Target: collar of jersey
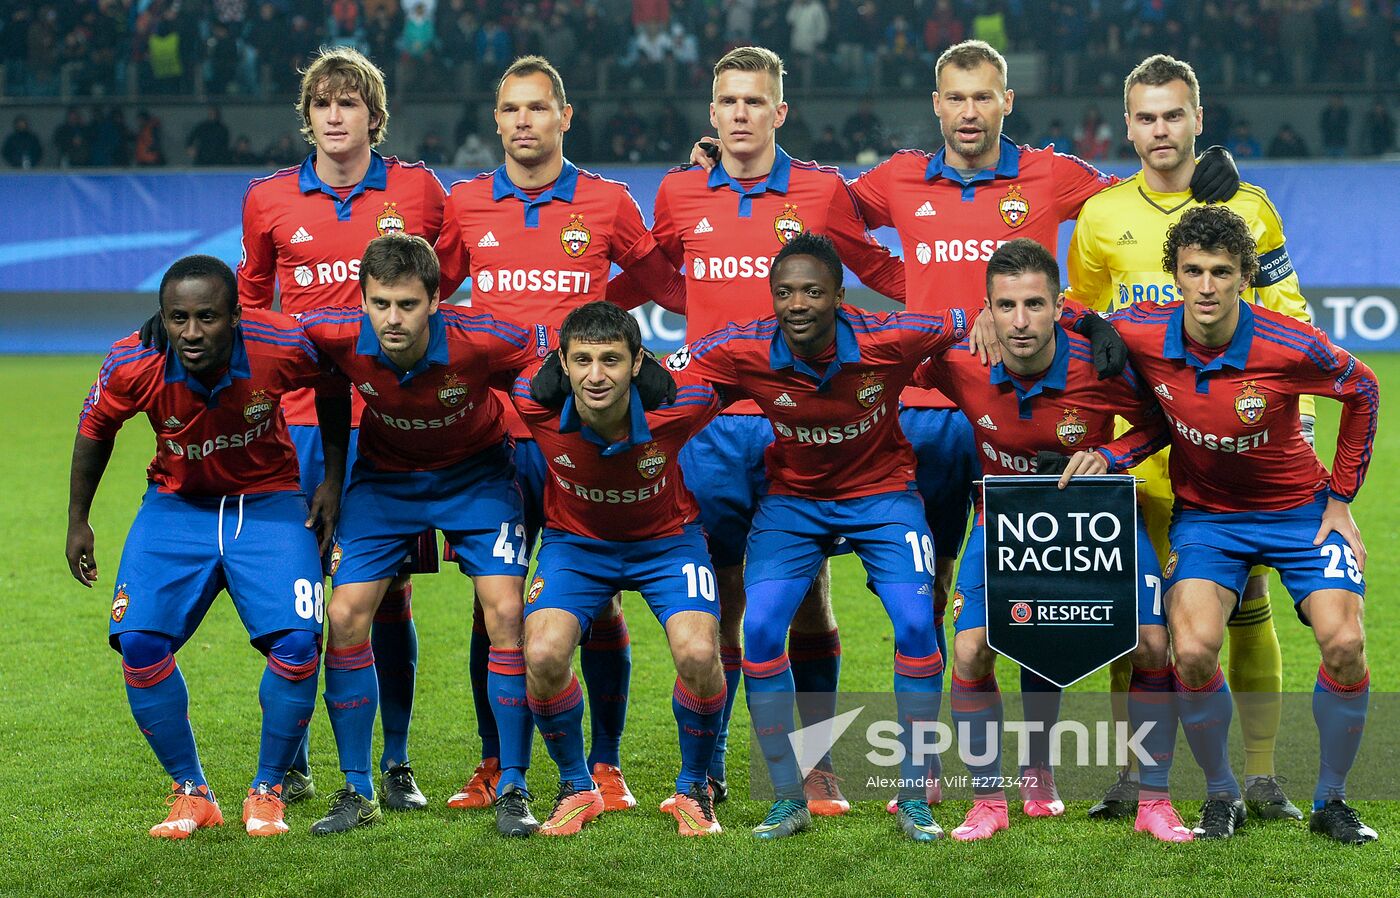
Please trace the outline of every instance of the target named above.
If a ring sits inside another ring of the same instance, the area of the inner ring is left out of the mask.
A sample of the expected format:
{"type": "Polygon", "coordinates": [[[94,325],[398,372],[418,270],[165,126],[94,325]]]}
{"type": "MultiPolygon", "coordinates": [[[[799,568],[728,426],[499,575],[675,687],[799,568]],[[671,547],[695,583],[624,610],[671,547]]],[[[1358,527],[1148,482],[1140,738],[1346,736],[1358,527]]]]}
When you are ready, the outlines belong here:
{"type": "Polygon", "coordinates": [[[1241,371],[1245,370],[1255,330],[1254,315],[1249,303],[1239,300],[1239,319],[1228,348],[1208,363],[1204,363],[1187,350],[1184,337],[1184,322],[1185,306],[1183,301],[1173,312],[1165,330],[1163,349],[1163,358],[1178,360],[1197,370],[1198,376],[1228,366],[1241,371]]]}
{"type": "Polygon", "coordinates": [[[439,313],[432,313],[428,318],[429,341],[426,353],[411,370],[404,372],[384,352],[367,314],[362,313],[359,325],[359,334],[356,348],[357,354],[376,357],[382,365],[388,368],[398,376],[400,385],[405,384],[432,365],[445,365],[449,359],[443,316],[439,313]]]}
{"type": "Polygon", "coordinates": [[[337,216],[338,220],[349,220],[352,200],[369,189],[384,191],[387,187],[387,166],[382,156],[372,150],[369,166],[364,177],[343,200],[336,190],[323,182],[315,170],[316,153],[312,152],[301,164],[299,175],[299,188],[303,193],[320,192],[330,197],[336,204],[337,216]]]}
{"type": "Polygon", "coordinates": [[[1004,364],[1000,362],[990,367],[990,381],[992,385],[1011,384],[1017,396],[1018,404],[1023,404],[1028,400],[1048,389],[1063,391],[1066,385],[1070,352],[1070,339],[1061,326],[1056,323],[1055,328],[1056,349],[1051,364],[1041,376],[1028,388],[1023,387],[1017,377],[1007,370],[1004,364]]]}
{"type": "Polygon", "coordinates": [[[971,179],[965,179],[957,169],[949,165],[946,160],[946,147],[941,148],[930,160],[926,168],[925,179],[931,181],[940,177],[968,188],[975,184],[1000,178],[1016,178],[1019,174],[1020,149],[1015,143],[1003,134],[999,139],[1000,155],[996,169],[979,171],[971,179]]]}
{"type": "Polygon", "coordinates": [[[570,395],[566,399],[560,414],[559,433],[578,432],[583,439],[603,448],[599,455],[606,457],[621,453],[652,440],[643,405],[637,388],[634,384],[630,389],[630,401],[629,408],[630,420],[629,437],[621,441],[610,443],[584,423],[576,410],[574,397],[570,395]]]}
{"type": "Polygon", "coordinates": [[[184,366],[173,342],[166,348],[165,383],[182,382],[194,393],[204,399],[210,407],[216,407],[218,394],[224,389],[232,385],[233,379],[247,379],[252,376],[241,325],[233,327],[233,347],[229,365],[213,388],[209,389],[196,377],[192,376],[184,366]]]}
{"type": "Polygon", "coordinates": [[[749,188],[745,188],[738,179],[731,177],[722,165],[717,164],[711,171],[706,185],[711,189],[726,187],[740,195],[739,210],[739,218],[750,218],[752,198],[769,191],[786,195],[789,188],[791,168],[791,157],[779,146],[775,146],[775,156],[773,164],[766,178],[749,188]]]}
{"type": "Polygon", "coordinates": [[[775,331],[770,343],[770,368],[775,371],[788,368],[818,380],[818,391],[824,390],[841,369],[843,364],[854,364],[861,360],[860,348],[851,325],[843,309],[838,308],[836,312],[835,357],[824,373],[818,373],[803,359],[793,354],[784,337],[780,325],[775,331]]]}
{"type": "Polygon", "coordinates": [[[539,207],[556,199],[571,204],[574,200],[578,179],[578,170],[566,157],[559,175],[552,186],[533,198],[511,181],[503,164],[495,170],[492,183],[492,192],[493,200],[498,202],[508,197],[514,196],[521,201],[525,208],[525,227],[538,227],[539,207]]]}

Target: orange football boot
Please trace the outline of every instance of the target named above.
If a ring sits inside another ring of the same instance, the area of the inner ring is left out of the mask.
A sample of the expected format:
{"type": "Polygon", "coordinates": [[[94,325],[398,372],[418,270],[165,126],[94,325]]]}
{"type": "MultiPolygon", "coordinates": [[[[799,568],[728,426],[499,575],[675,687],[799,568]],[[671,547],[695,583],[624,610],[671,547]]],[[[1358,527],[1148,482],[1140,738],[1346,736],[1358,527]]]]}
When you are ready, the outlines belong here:
{"type": "Polygon", "coordinates": [[[604,811],[620,811],[634,808],[637,802],[626,783],[619,767],[599,762],[594,764],[591,772],[598,792],[603,796],[604,811]]]}
{"type": "Polygon", "coordinates": [[[256,837],[276,836],[286,833],[289,828],[284,819],[285,805],[281,798],[282,785],[270,787],[265,783],[260,783],[257,787],[249,789],[249,794],[244,803],[242,817],[248,835],[256,837]]]}
{"type": "Polygon", "coordinates": [[[169,839],[185,839],[197,829],[224,824],[222,814],[207,785],[195,786],[191,780],[182,785],[173,782],[171,794],[165,800],[171,809],[166,819],[149,830],[150,836],[169,839]]]}
{"type": "Polygon", "coordinates": [[[575,788],[571,783],[561,782],[554,808],[546,821],[539,826],[536,834],[546,836],[569,836],[578,834],[585,825],[604,812],[604,799],[597,789],[581,791],[575,788]]]}
{"type": "Polygon", "coordinates": [[[498,796],[498,786],[501,775],[499,758],[485,758],[478,765],[467,783],[456,793],[447,800],[447,806],[458,809],[487,808],[492,806],[498,796]]]}

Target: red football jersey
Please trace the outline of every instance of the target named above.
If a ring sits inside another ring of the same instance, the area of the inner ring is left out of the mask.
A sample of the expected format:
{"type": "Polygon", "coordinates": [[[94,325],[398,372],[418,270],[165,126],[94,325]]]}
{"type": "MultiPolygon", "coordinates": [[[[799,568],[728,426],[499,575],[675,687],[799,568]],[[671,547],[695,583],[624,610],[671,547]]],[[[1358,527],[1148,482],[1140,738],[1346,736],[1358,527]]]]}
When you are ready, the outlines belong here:
{"type": "Polygon", "coordinates": [[[1307,503],[1325,488],[1335,497],[1350,502],[1359,490],[1370,462],[1379,414],[1379,389],[1374,373],[1365,363],[1332,344],[1323,331],[1258,305],[1240,303],[1239,322],[1230,344],[1212,358],[1202,358],[1188,345],[1184,332],[1184,304],[1179,301],[1165,304],[1142,302],[1109,316],[1126,342],[1134,366],[1164,411],[1171,441],[1169,472],[1176,498],[1185,507],[1220,512],[1290,509],[1307,503]],[[1331,476],[1302,436],[1297,403],[1300,395],[1328,396],[1343,403],[1334,467],[1331,476]]]}
{"type": "MultiPolygon", "coordinates": [[[[444,191],[434,172],[421,163],[406,163],[371,152],[370,166],[361,182],[343,198],[316,175],[314,152],[301,164],[253,181],[244,196],[242,219],[242,258],[237,271],[240,303],[246,308],[272,308],[275,285],[280,292],[282,312],[294,315],[329,306],[359,305],[359,265],[368,241],[395,230],[418,235],[433,243],[437,238],[443,222],[444,191]]],[[[306,392],[291,395],[283,407],[289,424],[316,425],[314,397],[306,392]]],[[[353,423],[358,425],[361,404],[355,402],[353,423]]]]}
{"type": "Polygon", "coordinates": [[[139,413],[146,412],[156,437],[156,454],[146,473],[161,491],[192,495],[224,495],[299,490],[298,463],[280,407],[289,392],[316,384],[323,375],[318,354],[296,320],[268,310],[244,309],[241,322],[234,330],[234,346],[229,368],[211,391],[187,372],[173,348],[166,353],[142,346],[136,333],[114,344],[84,404],[79,421],[79,434],[94,440],[111,441],[125,421],[139,413]]]}
{"type": "Polygon", "coordinates": [[[1160,408],[1141,388],[1141,381],[1130,366],[1113,379],[1099,381],[1086,338],[1057,327],[1055,356],[1050,366],[1038,376],[1025,379],[1009,372],[1002,363],[987,368],[963,344],[922,364],[915,372],[913,384],[937,389],[957,403],[972,425],[979,446],[983,473],[993,475],[1036,474],[1036,453],[1043,450],[1069,455],[1092,447],[1103,455],[1112,473],[1124,472],[1167,444],[1160,408]],[[1115,416],[1125,417],[1135,426],[1117,440],[1113,438],[1115,416]]]}
{"type": "Polygon", "coordinates": [[[635,387],[631,397],[631,434],[627,440],[610,444],[581,422],[570,397],[562,411],[549,410],[533,402],[528,383],[538,369],[537,365],[516,381],[511,398],[546,460],[550,475],[545,491],[544,512],[548,526],[593,539],[629,542],[677,535],[699,516],[697,502],[685,485],[678,459],[681,446],[717,415],[722,404],[714,388],[697,379],[679,376],[676,402],[652,412],[644,412],[635,387]]]}
{"type": "Polygon", "coordinates": [[[678,350],[666,362],[672,370],[688,369],[719,387],[726,401],[751,399],[769,419],[776,437],[764,453],[770,492],[821,500],[847,499],[914,488],[915,456],[897,421],[898,395],[922,360],[943,351],[965,337],[975,311],[948,309],[933,315],[905,312],[872,314],[844,305],[837,313],[836,342],[821,356],[807,360],[793,355],[773,317],[741,325],[731,325],[678,350]]]}
{"type": "Polygon", "coordinates": [[[429,320],[429,344],[425,356],[411,371],[403,372],[384,354],[367,316],[359,307],[328,308],[309,313],[302,317],[304,330],[320,351],[351,383],[365,404],[357,451],[379,471],[424,471],[448,467],[500,443],[505,436],[501,403],[490,384],[508,384],[518,372],[538,361],[550,348],[551,333],[542,324],[529,329],[493,316],[444,305],[429,320]]]}
{"type": "MultiPolygon", "coordinates": [[[[688,341],[735,323],[742,323],[771,316],[773,307],[768,278],[772,258],[790,238],[807,230],[832,238],[844,264],[869,287],[893,299],[904,302],[904,266],[869,234],[839,169],[793,160],[779,147],[767,178],[747,188],[717,165],[710,173],[695,165],[673,169],[662,179],[655,202],[653,234],[669,259],[684,270],[686,278],[686,329],[688,341]]],[[[752,403],[730,407],[729,413],[758,414],[752,403]]]]}
{"type": "MultiPolygon", "coordinates": [[[[442,269],[441,294],[444,300],[468,280],[472,288],[469,306],[512,321],[538,323],[557,329],[570,311],[587,302],[605,298],[612,263],[626,269],[649,254],[656,245],[627,186],[575,167],[567,159],[555,184],[532,198],[510,181],[504,166],[453,185],[447,199],[443,229],[436,246],[442,269]]],[[[530,435],[503,395],[510,432],[518,438],[530,435]]]]}
{"type": "MultiPolygon", "coordinates": [[[[1060,223],[1077,217],[1086,199],[1117,180],[1073,156],[1016,144],[1003,135],[997,167],[968,179],[947,163],[945,148],[933,154],[919,150],[901,150],[851,183],[865,221],[870,227],[893,226],[900,236],[907,282],[907,308],[929,314],[950,307],[975,307],[985,299],[985,263],[999,246],[1015,238],[1029,237],[1055,253],[1060,223]]],[[[904,404],[919,407],[952,407],[946,399],[934,393],[905,391],[904,404]]]]}

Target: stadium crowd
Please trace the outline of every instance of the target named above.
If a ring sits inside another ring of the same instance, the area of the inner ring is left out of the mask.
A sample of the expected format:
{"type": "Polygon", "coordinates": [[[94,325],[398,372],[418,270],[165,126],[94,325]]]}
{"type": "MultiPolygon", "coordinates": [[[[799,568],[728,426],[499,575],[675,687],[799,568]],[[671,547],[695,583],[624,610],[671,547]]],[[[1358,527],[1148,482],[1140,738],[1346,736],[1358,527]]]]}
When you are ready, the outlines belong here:
{"type": "MultiPolygon", "coordinates": [[[[1045,53],[1049,93],[1114,93],[1117,74],[1154,49],[1190,59],[1211,82],[1291,89],[1322,83],[1394,83],[1400,74],[1400,12],[1379,1],[1337,3],[1318,0],[1179,0],[1106,4],[1088,0],[1025,3],[1018,0],[669,0],[541,0],[534,2],[449,0],[15,0],[0,19],[1,94],[13,97],[92,97],[91,110],[72,108],[47,141],[22,114],[14,118],[2,149],[8,167],[292,164],[305,149],[291,134],[233,136],[213,106],[207,119],[183,135],[166,135],[158,115],[146,109],[132,115],[106,98],[205,97],[269,98],[290,90],[306,62],[322,44],[357,46],[390,74],[398,90],[426,95],[475,91],[519,54],[540,53],[556,61],[580,88],[631,91],[703,89],[710,77],[703,62],[750,41],[775,48],[788,60],[797,84],[865,93],[918,86],[940,49],[967,38],[982,39],[1001,50],[1045,53]]],[[[1244,158],[1379,155],[1396,149],[1396,123],[1385,96],[1348,103],[1339,95],[1322,115],[1315,130],[1300,122],[1281,122],[1273,133],[1260,133],[1216,103],[1207,135],[1244,158]]],[[[690,142],[695,124],[671,108],[645,118],[625,101],[595,131],[580,123],[571,134],[571,157],[589,163],[675,161],[690,142]]],[[[785,139],[796,151],[819,159],[876,161],[895,148],[873,109],[864,103],[838,128],[791,120],[785,139]]],[[[1091,105],[1078,122],[1025,123],[1019,138],[1099,161],[1133,156],[1112,121],[1091,105]]],[[[475,135],[477,112],[470,107],[452,133],[437,128],[425,135],[415,155],[430,164],[488,168],[497,161],[488,141],[475,135]]]]}

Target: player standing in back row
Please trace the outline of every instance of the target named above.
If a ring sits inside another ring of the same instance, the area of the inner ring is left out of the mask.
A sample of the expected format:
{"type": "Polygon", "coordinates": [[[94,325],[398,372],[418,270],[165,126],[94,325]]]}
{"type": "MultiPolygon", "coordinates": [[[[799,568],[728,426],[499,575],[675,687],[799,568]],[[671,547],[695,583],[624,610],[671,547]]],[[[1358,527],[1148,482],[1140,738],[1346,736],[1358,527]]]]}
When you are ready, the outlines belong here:
{"type": "MultiPolygon", "coordinates": [[[[395,230],[436,240],[442,221],[444,192],[434,173],[421,163],[408,163],[380,155],[372,149],[385,139],[388,119],[387,94],[382,72],[359,52],[343,47],[323,51],[304,71],[298,105],[304,137],[315,149],[302,163],[251,183],[243,203],[243,257],[237,271],[240,303],[247,308],[269,308],[279,292],[282,312],[296,316],[315,309],[360,303],[358,263],[368,241],[395,230]]],[[[408,765],[408,734],[411,719],[418,650],[416,629],[411,617],[411,583],[405,575],[393,581],[376,616],[372,640],[377,663],[384,748],[380,761],[385,806],[392,809],[417,809],[427,805],[408,765]]],[[[303,490],[309,492],[322,479],[316,415],[308,392],[289,395],[284,410],[300,464],[303,490]]],[[[286,799],[292,802],[314,794],[304,743],[286,781],[286,799]]],[[[357,428],[363,404],[355,398],[351,426],[357,428]]],[[[349,461],[353,464],[357,430],[352,432],[349,461]]]]}
{"type": "MultiPolygon", "coordinates": [[[[1141,172],[1087,200],[1077,222],[1068,255],[1069,295],[1088,307],[1107,314],[1144,300],[1166,303],[1178,297],[1172,273],[1162,270],[1160,254],[1167,230],[1189,210],[1201,207],[1186,189],[1196,169],[1194,143],[1204,124],[1197,77],[1189,65],[1166,55],[1155,55],[1141,62],[1125,79],[1124,96],[1127,134],[1143,164],[1141,172]]],[[[1281,717],[1282,657],[1271,614],[1266,567],[1253,571],[1239,608],[1229,621],[1230,646],[1228,676],[1239,707],[1244,744],[1246,797],[1250,812],[1261,819],[1302,819],[1303,815],[1287,798],[1274,775],[1274,745],[1281,717]]],[[[1280,216],[1261,187],[1243,182],[1236,194],[1223,202],[1247,221],[1260,253],[1260,270],[1243,298],[1306,323],[1310,316],[1287,250],[1280,216]]],[[[1138,490],[1145,520],[1160,562],[1168,554],[1167,531],[1175,498],[1167,472],[1169,449],[1140,464],[1135,473],[1146,481],[1138,490]]],[[[1099,817],[1126,816],[1134,811],[1135,774],[1127,771],[1089,815],[1099,817]]],[[[1315,405],[1311,395],[1298,399],[1304,436],[1311,445],[1315,405]]],[[[1111,666],[1115,699],[1127,690],[1129,670],[1120,660],[1111,666]]]]}
{"type": "MultiPolygon", "coordinates": [[[[697,165],[674,169],[663,178],[655,201],[653,235],[674,266],[685,270],[687,338],[693,340],[733,322],[742,323],[772,314],[769,274],[772,255],[802,233],[824,234],[834,242],[846,264],[869,286],[896,301],[904,300],[904,273],[899,261],[869,236],[838,169],[792,160],[775,140],[789,109],[783,97],[783,62],[774,52],[760,47],[742,47],[728,53],[715,64],[710,119],[720,136],[723,160],[710,171],[697,165]]],[[[721,623],[721,649],[728,691],[725,728],[739,684],[745,592],[743,566],[746,540],[764,488],[764,451],[774,436],[759,407],[746,400],[733,405],[681,450],[682,467],[699,503],[718,579],[721,623]]],[[[825,565],[793,623],[789,649],[797,691],[805,696],[801,715],[808,724],[833,714],[840,667],[840,640],[831,608],[825,565]]],[[[849,810],[827,758],[807,776],[806,793],[813,814],[839,814],[849,810]]],[[[726,793],[724,730],[709,771],[720,800],[726,793]]]]}
{"type": "MultiPolygon", "coordinates": [[[[558,328],[571,309],[600,298],[629,309],[651,298],[679,313],[684,305],[684,281],[657,247],[626,185],[579,169],[564,157],[563,138],[574,116],[559,72],[542,56],[524,56],[511,63],[497,84],[494,115],[505,153],[504,165],[453,185],[447,200],[442,231],[435,248],[441,261],[443,299],[467,283],[473,309],[510,320],[558,328]],[[610,283],[608,277],[613,262],[625,271],[610,283]]],[[[631,665],[630,640],[618,597],[595,617],[583,645],[581,665],[590,699],[592,746],[588,765],[603,794],[607,810],[622,810],[636,805],[620,771],[620,747],[627,707],[631,665]]],[[[470,664],[483,758],[466,784],[447,803],[456,808],[486,807],[494,803],[501,774],[499,741],[486,688],[489,643],[478,604],[471,637],[470,664]]],[[[499,393],[508,429],[515,442],[515,467],[524,500],[528,555],[542,526],[546,460],[505,393],[499,393]]]]}

